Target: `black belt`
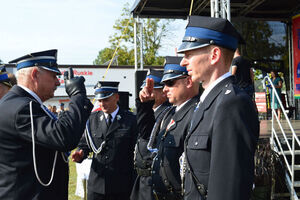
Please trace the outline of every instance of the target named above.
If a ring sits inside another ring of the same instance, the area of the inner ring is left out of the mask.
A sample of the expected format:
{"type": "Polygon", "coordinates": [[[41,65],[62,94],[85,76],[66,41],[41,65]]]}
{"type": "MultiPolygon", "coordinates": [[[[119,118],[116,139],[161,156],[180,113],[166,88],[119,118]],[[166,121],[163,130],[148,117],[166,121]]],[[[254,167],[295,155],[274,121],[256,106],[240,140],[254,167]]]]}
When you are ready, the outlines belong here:
{"type": "Polygon", "coordinates": [[[166,193],[161,193],[153,191],[153,192],[155,199],[156,200],[183,200],[183,197],[180,192],[181,191],[169,193],[164,194],[166,193]]]}
{"type": "Polygon", "coordinates": [[[140,176],[151,176],[151,170],[149,167],[148,169],[136,168],[137,174],[140,176]]]}

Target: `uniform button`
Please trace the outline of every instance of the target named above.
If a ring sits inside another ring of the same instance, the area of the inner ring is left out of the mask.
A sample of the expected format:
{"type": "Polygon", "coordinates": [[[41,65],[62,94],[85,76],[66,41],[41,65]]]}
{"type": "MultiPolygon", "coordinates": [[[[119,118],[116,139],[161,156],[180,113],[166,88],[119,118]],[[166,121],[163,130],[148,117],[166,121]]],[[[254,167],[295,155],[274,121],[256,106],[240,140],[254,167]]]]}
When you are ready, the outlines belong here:
{"type": "Polygon", "coordinates": [[[152,171],[152,174],[155,174],[155,171],[152,171]]]}
{"type": "Polygon", "coordinates": [[[108,159],[108,156],[105,156],[105,159],[108,159]]]}
{"type": "Polygon", "coordinates": [[[169,141],[169,145],[170,144],[173,142],[169,141]]]}
{"type": "Polygon", "coordinates": [[[106,164],[105,168],[107,169],[108,167],[106,164]]]}
{"type": "Polygon", "coordinates": [[[85,104],[84,109],[88,109],[88,108],[85,104]]]}
{"type": "Polygon", "coordinates": [[[158,160],[158,158],[155,158],[155,160],[158,160]]]}
{"type": "Polygon", "coordinates": [[[195,146],[199,145],[198,144],[198,142],[195,142],[195,146]]]}
{"type": "Polygon", "coordinates": [[[104,149],[108,150],[110,148],[107,147],[104,149]]]}

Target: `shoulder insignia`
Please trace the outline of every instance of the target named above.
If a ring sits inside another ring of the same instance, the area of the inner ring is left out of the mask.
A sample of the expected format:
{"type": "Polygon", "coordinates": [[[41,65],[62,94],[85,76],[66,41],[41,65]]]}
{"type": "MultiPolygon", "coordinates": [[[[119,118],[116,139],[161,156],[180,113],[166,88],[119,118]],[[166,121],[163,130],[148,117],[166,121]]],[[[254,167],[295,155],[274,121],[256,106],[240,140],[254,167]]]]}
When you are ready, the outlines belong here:
{"type": "Polygon", "coordinates": [[[225,95],[229,94],[230,92],[231,94],[231,90],[226,90],[225,95]]]}

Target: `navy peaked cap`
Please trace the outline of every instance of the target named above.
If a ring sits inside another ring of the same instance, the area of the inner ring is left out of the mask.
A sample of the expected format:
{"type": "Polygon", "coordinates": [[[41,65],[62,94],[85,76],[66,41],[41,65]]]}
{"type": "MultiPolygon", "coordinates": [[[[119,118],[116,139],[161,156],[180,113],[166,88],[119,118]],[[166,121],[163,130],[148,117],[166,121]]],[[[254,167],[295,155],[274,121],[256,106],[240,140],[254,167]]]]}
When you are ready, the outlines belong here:
{"type": "Polygon", "coordinates": [[[19,70],[23,68],[32,67],[36,66],[44,69],[50,71],[52,71],[58,74],[59,75],[61,75],[61,73],[58,68],[57,63],[57,50],[55,49],[51,50],[50,50],[32,53],[26,55],[11,61],[8,63],[16,63],[17,67],[17,70],[19,70]]]}
{"type": "Polygon", "coordinates": [[[10,83],[10,79],[6,70],[6,69],[5,65],[0,65],[0,83],[2,83],[8,86],[8,87],[12,87],[12,84],[10,83]]]}
{"type": "Polygon", "coordinates": [[[99,100],[104,99],[105,99],[111,96],[115,93],[118,93],[118,88],[119,82],[109,81],[98,81],[94,88],[95,88],[95,99],[99,100]]]}
{"type": "Polygon", "coordinates": [[[168,56],[166,57],[165,57],[164,74],[163,72],[162,82],[172,79],[174,79],[179,78],[179,77],[188,75],[188,71],[187,71],[186,67],[180,66],[180,63],[182,59],[182,57],[168,56]]]}
{"type": "Polygon", "coordinates": [[[186,51],[200,48],[211,45],[214,45],[226,48],[235,51],[239,43],[244,44],[245,42],[243,38],[233,26],[227,19],[220,18],[216,18],[200,16],[190,16],[182,43],[178,49],[177,53],[183,53],[186,51]]]}
{"type": "Polygon", "coordinates": [[[152,78],[154,81],[154,88],[163,88],[164,85],[161,82],[163,75],[163,71],[151,69],[150,68],[145,79],[143,82],[142,86],[140,87],[142,88],[146,86],[146,79],[148,78],[152,78]]]}

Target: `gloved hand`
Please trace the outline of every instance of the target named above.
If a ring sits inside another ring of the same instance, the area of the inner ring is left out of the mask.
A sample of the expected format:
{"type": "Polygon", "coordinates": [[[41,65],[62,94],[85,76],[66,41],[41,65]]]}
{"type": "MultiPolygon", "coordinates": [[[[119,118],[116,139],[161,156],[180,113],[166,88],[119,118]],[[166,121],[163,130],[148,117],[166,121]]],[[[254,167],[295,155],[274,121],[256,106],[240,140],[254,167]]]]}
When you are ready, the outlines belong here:
{"type": "Polygon", "coordinates": [[[69,70],[64,73],[65,88],[66,92],[67,93],[69,97],[73,96],[79,93],[85,96],[86,96],[86,89],[84,84],[85,80],[85,79],[83,76],[75,77],[74,76],[73,70],[70,66],[69,70]]]}

